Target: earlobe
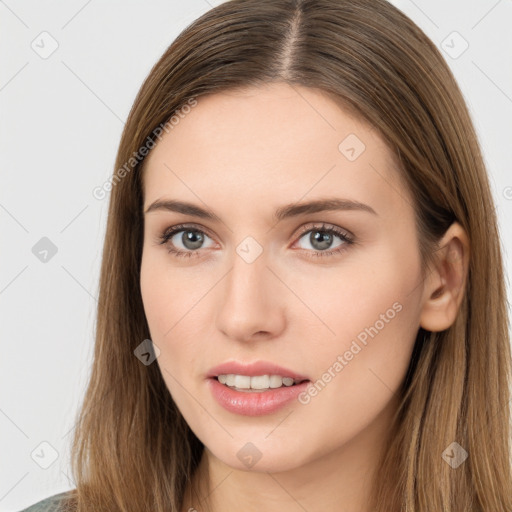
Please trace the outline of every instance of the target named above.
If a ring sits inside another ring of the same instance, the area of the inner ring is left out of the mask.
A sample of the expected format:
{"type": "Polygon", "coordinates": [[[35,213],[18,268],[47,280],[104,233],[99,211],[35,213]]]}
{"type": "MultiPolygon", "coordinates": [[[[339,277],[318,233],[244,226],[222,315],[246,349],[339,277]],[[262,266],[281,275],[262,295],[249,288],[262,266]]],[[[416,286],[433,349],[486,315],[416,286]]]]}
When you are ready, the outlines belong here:
{"type": "Polygon", "coordinates": [[[454,222],[445,233],[439,243],[439,248],[436,252],[435,268],[430,269],[425,281],[423,302],[420,319],[420,324],[423,329],[433,332],[438,332],[449,328],[455,320],[466,290],[466,282],[469,265],[470,245],[466,232],[458,222],[454,222]]]}

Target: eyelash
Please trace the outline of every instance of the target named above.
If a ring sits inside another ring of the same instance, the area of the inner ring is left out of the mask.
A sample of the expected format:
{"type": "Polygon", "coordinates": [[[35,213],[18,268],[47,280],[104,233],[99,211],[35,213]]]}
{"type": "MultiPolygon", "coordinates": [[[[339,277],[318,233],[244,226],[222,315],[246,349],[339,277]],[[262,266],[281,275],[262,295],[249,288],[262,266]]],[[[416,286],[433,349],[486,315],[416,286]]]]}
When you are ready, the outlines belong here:
{"type": "MultiPolygon", "coordinates": [[[[338,236],[344,243],[335,249],[323,251],[314,251],[303,249],[308,253],[308,257],[314,258],[319,257],[325,257],[342,253],[351,245],[355,243],[352,237],[345,232],[334,226],[323,224],[320,226],[315,226],[307,225],[302,228],[298,241],[307,233],[313,231],[326,233],[338,236]]],[[[206,232],[192,225],[177,225],[163,231],[157,238],[158,245],[166,245],[174,235],[182,231],[190,231],[197,232],[204,235],[209,236],[206,232]]],[[[185,251],[177,250],[168,244],[168,251],[177,257],[191,257],[199,254],[199,250],[191,251],[193,250],[185,251]]]]}

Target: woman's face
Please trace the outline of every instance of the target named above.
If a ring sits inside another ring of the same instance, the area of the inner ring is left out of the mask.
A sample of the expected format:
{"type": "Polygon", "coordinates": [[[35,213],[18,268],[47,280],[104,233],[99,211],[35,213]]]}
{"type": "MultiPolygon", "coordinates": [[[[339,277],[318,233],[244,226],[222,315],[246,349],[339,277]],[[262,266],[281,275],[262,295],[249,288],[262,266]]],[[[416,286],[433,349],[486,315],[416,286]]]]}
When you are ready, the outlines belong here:
{"type": "Polygon", "coordinates": [[[160,141],[147,157],[144,173],[145,234],[141,271],[142,297],[152,340],[160,352],[157,361],[172,397],[192,430],[217,459],[233,468],[283,472],[341,452],[363,457],[366,449],[375,456],[396,406],[397,390],[405,376],[420,321],[423,285],[412,201],[399,175],[397,164],[381,138],[369,126],[349,115],[320,91],[281,84],[202,97],[160,141]],[[238,374],[243,377],[219,377],[238,388],[280,386],[269,390],[233,390],[214,378],[219,375],[238,374]],[[250,378],[283,373],[308,380],[290,387],[278,377],[250,378]],[[215,369],[223,363],[237,363],[243,367],[215,369]],[[177,230],[162,243],[161,237],[177,226],[177,230]]]}

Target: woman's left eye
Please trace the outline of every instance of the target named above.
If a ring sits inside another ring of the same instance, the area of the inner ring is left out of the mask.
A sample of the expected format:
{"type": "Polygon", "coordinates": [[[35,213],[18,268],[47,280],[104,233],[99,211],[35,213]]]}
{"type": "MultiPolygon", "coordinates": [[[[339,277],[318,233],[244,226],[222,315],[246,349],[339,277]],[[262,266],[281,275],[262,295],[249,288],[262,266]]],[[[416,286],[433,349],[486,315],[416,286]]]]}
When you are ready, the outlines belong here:
{"type": "MultiPolygon", "coordinates": [[[[354,243],[352,235],[338,227],[331,225],[322,224],[321,226],[306,226],[301,230],[302,234],[297,241],[300,241],[308,235],[307,240],[312,250],[306,250],[310,257],[327,256],[343,252],[350,245],[354,243]],[[332,249],[332,245],[335,238],[342,240],[336,245],[332,249]]],[[[158,243],[162,245],[167,244],[169,252],[180,257],[188,257],[200,255],[198,249],[200,249],[211,247],[212,243],[207,247],[202,246],[206,239],[213,241],[204,231],[195,227],[189,226],[177,225],[164,231],[158,238],[158,243]],[[180,243],[182,248],[178,247],[180,243]]]]}
{"type": "Polygon", "coordinates": [[[322,224],[322,226],[313,228],[306,226],[303,231],[303,235],[298,239],[300,240],[308,234],[307,241],[314,251],[308,256],[315,257],[327,256],[343,252],[350,245],[354,243],[353,237],[347,232],[335,226],[322,224]],[[332,248],[334,238],[338,238],[342,241],[332,248]]]}

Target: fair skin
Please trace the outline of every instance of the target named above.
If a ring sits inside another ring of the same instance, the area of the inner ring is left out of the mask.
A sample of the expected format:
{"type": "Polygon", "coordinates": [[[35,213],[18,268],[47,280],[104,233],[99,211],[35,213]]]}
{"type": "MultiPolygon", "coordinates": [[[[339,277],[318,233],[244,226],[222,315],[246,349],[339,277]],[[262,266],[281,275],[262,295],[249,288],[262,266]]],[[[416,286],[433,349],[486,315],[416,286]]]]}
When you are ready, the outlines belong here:
{"type": "Polygon", "coordinates": [[[205,449],[196,478],[204,501],[186,500],[182,509],[271,511],[314,510],[352,512],[369,512],[367,500],[378,456],[386,445],[401,383],[405,376],[419,326],[436,332],[452,325],[464,293],[470,245],[462,227],[455,222],[445,234],[436,253],[438,263],[422,277],[412,198],[401,180],[394,157],[374,129],[344,111],[320,91],[280,83],[241,91],[231,91],[198,98],[198,104],[153,148],[144,165],[144,211],[157,200],[178,199],[215,213],[220,221],[162,209],[146,212],[141,273],[142,297],[152,339],[161,352],[156,361],[174,401],[205,449]],[[365,329],[377,325],[378,333],[306,405],[296,400],[273,413],[252,417],[229,412],[214,400],[205,379],[210,368],[226,361],[271,361],[305,375],[315,383],[365,329]],[[376,213],[361,209],[308,212],[276,222],[272,216],[279,207],[323,198],[342,198],[366,204],[376,213]],[[333,234],[330,246],[310,240],[325,223],[353,236],[353,245],[333,234]],[[351,133],[365,144],[364,152],[351,161],[337,147],[351,133]],[[263,252],[250,264],[235,251],[248,235],[257,241],[263,252]],[[262,455],[250,469],[236,455],[250,441],[262,455]],[[204,231],[202,245],[185,245],[188,226],[204,231]],[[180,224],[188,225],[164,245],[156,240],[167,228],[180,224]],[[168,251],[173,243],[176,250],[195,253],[190,257],[178,257],[168,251]],[[320,258],[316,253],[343,250],[320,258]],[[391,310],[385,322],[375,323],[391,310]]]}

